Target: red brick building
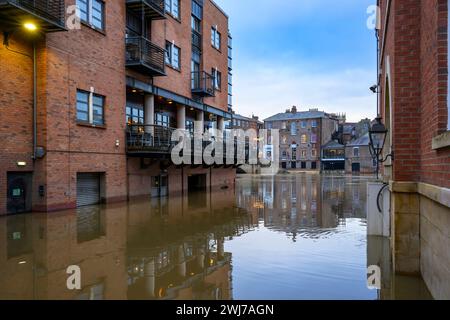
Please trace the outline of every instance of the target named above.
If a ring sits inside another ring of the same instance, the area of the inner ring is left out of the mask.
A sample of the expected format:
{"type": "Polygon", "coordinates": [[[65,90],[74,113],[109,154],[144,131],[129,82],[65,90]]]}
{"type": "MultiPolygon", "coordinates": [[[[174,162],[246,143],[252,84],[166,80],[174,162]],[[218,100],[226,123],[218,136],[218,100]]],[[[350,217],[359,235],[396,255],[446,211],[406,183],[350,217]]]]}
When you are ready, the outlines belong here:
{"type": "Polygon", "coordinates": [[[381,23],[378,31],[379,65],[379,111],[389,132],[384,152],[385,156],[394,152],[394,160],[388,160],[383,167],[386,181],[390,183],[393,246],[395,271],[402,273],[421,273],[430,290],[435,298],[450,298],[450,258],[449,254],[450,208],[450,125],[448,107],[448,0],[379,0],[381,23]]]}
{"type": "Polygon", "coordinates": [[[227,78],[229,69],[228,30],[228,17],[212,0],[117,0],[105,2],[101,0],[50,0],[30,1],[0,0],[0,106],[0,140],[3,146],[0,156],[0,214],[37,210],[48,211],[74,207],[103,201],[112,202],[143,195],[163,196],[167,193],[199,188],[233,186],[234,168],[196,166],[174,167],[166,147],[173,128],[192,130],[194,120],[202,121],[205,127],[223,128],[230,117],[227,78]],[[81,22],[78,28],[75,23],[73,5],[77,5],[81,22]]]}

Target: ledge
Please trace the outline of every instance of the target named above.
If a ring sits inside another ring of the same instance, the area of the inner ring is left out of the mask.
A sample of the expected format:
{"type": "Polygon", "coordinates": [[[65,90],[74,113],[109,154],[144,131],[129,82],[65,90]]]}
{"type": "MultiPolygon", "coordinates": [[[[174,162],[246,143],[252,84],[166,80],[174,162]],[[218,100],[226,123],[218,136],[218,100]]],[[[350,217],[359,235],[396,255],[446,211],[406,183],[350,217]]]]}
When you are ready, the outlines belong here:
{"type": "Polygon", "coordinates": [[[450,189],[429,184],[424,183],[408,182],[400,182],[390,181],[390,191],[398,193],[417,193],[430,199],[446,207],[450,208],[450,189]]]}
{"type": "Polygon", "coordinates": [[[446,132],[437,136],[432,139],[432,149],[435,150],[441,149],[443,148],[450,147],[450,131],[446,131],[446,132]]]}

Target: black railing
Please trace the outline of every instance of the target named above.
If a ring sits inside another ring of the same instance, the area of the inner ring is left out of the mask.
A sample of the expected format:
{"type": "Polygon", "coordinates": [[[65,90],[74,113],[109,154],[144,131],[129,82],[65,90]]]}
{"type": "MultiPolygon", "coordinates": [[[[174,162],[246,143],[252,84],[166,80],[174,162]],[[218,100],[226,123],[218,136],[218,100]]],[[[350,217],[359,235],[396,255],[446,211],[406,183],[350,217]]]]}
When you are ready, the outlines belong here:
{"type": "Polygon", "coordinates": [[[39,18],[45,20],[50,23],[54,24],[61,28],[65,28],[65,0],[0,0],[0,4],[8,4],[13,6],[24,10],[29,12],[39,18]]]}
{"type": "Polygon", "coordinates": [[[175,129],[163,126],[156,125],[129,124],[126,132],[127,144],[127,152],[145,152],[166,153],[170,152],[175,143],[171,141],[172,135],[175,129]]]}
{"type": "MultiPolygon", "coordinates": [[[[172,141],[172,135],[176,129],[168,127],[157,125],[129,124],[126,131],[126,152],[131,156],[145,157],[168,158],[172,150],[178,143],[178,141],[172,141]]],[[[257,156],[259,153],[259,145],[251,145],[248,140],[242,141],[236,137],[225,136],[220,142],[214,142],[223,144],[222,153],[223,151],[223,164],[239,165],[248,162],[250,155],[257,156]],[[232,150],[229,149],[231,143],[232,150]]],[[[201,158],[203,164],[203,151],[215,140],[207,141],[202,141],[197,145],[190,133],[186,130],[185,136],[190,139],[190,154],[187,156],[191,158],[191,164],[196,164],[197,157],[201,158]]],[[[215,151],[212,156],[216,156],[215,151]]]]}
{"type": "Polygon", "coordinates": [[[192,72],[191,75],[191,84],[192,92],[195,94],[203,96],[214,96],[215,94],[214,81],[214,77],[206,72],[204,71],[200,71],[202,72],[192,72]]]}
{"type": "Polygon", "coordinates": [[[201,47],[202,42],[202,38],[201,34],[194,30],[192,30],[192,45],[199,50],[201,50],[202,46],[201,47]]]}
{"type": "Polygon", "coordinates": [[[165,18],[165,0],[126,0],[127,7],[135,11],[140,12],[143,10],[145,16],[155,19],[160,19],[165,18]]]}
{"type": "Polygon", "coordinates": [[[165,75],[165,50],[158,46],[154,44],[145,38],[140,36],[135,37],[126,37],[126,65],[130,67],[136,67],[143,71],[152,75],[165,75]]]}

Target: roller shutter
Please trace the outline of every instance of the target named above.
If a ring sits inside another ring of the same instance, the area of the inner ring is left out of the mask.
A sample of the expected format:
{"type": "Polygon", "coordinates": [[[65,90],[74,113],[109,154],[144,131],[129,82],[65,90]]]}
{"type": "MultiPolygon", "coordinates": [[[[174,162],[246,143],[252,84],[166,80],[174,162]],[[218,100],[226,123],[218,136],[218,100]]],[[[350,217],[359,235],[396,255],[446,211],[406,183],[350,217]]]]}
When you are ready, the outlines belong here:
{"type": "Polygon", "coordinates": [[[85,206],[89,205],[98,204],[100,201],[100,178],[99,174],[83,173],[78,173],[77,176],[77,207],[85,206]]]}

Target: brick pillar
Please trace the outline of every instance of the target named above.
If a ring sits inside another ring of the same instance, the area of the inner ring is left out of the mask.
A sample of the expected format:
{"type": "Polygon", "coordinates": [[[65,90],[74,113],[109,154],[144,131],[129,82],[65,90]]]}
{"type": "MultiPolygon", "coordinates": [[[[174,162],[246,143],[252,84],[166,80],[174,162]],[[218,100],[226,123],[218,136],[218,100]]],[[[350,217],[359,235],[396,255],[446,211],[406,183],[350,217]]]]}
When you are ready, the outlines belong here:
{"type": "Polygon", "coordinates": [[[200,125],[198,127],[199,131],[200,130],[202,131],[199,133],[203,134],[204,128],[204,112],[202,111],[197,111],[196,116],[196,121],[200,123],[200,125]]]}

